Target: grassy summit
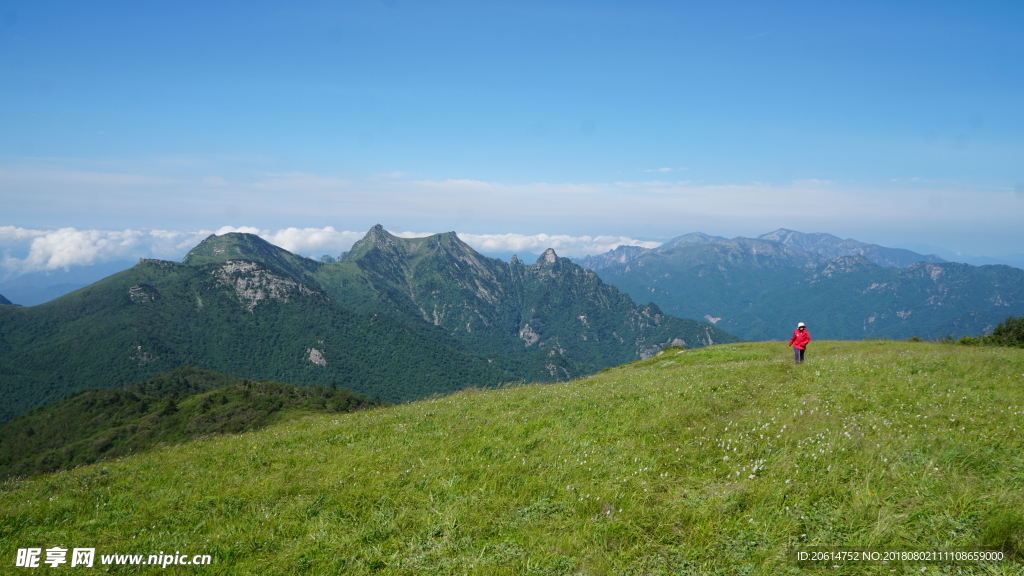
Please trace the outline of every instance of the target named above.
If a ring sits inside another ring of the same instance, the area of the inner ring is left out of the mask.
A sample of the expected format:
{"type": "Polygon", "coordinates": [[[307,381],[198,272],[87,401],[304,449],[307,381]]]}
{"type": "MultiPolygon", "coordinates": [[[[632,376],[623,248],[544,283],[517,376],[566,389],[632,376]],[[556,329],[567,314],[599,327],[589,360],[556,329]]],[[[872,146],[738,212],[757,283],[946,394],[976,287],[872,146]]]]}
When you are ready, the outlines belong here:
{"type": "MultiPolygon", "coordinates": [[[[100,554],[211,554],[214,564],[194,570],[203,574],[799,574],[789,550],[798,545],[848,545],[916,549],[943,546],[981,546],[1024,554],[1024,350],[899,342],[815,342],[804,365],[794,367],[785,344],[766,342],[677,350],[567,383],[465,392],[389,408],[332,416],[314,416],[251,433],[193,442],[90,467],[7,484],[0,494],[0,546],[10,567],[17,547],[95,547],[100,554]]],[[[844,565],[843,574],[942,573],[1021,574],[1017,559],[992,566],[909,563],[905,566],[844,565]]]]}

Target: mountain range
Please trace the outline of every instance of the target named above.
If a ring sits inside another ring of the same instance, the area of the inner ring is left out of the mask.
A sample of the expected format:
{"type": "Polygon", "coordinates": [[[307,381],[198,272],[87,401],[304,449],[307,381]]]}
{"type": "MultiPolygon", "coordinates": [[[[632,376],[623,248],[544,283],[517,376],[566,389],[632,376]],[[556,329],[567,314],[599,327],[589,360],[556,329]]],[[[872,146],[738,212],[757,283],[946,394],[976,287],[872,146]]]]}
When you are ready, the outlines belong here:
{"type": "Polygon", "coordinates": [[[528,380],[565,380],[655,353],[666,345],[699,346],[738,339],[712,324],[666,316],[654,305],[639,306],[593,273],[549,251],[531,265],[483,257],[450,233],[415,239],[396,238],[377,225],[338,262],[321,262],[295,255],[252,235],[234,233],[209,237],[188,253],[181,263],[147,259],[130,268],[47,303],[30,307],[0,306],[0,390],[7,401],[0,410],[0,422],[83,389],[118,386],[187,364],[240,377],[306,384],[333,382],[357,393],[397,402],[462,388],[528,380]]]}
{"type": "Polygon", "coordinates": [[[827,233],[805,233],[781,228],[752,239],[741,237],[733,239],[696,232],[673,238],[657,248],[650,249],[641,247],[623,245],[607,253],[574,260],[588,269],[596,270],[616,264],[624,264],[650,252],[669,252],[678,247],[696,244],[736,245],[741,244],[766,246],[757,240],[778,244],[801,254],[797,258],[803,259],[801,265],[811,267],[838,257],[859,255],[880,266],[903,268],[919,262],[942,263],[947,261],[934,254],[924,255],[906,249],[892,248],[862,242],[852,239],[843,239],[827,233]]]}
{"type": "Polygon", "coordinates": [[[947,262],[936,256],[872,245],[824,234],[808,234],[782,229],[754,238],[723,238],[697,233],[680,236],[655,249],[621,246],[608,253],[578,261],[596,271],[605,281],[638,298],[653,301],[670,314],[706,320],[749,340],[785,339],[799,320],[807,323],[816,338],[842,339],[962,336],[986,333],[1008,316],[1024,314],[1024,270],[1004,265],[976,266],[947,262]]]}

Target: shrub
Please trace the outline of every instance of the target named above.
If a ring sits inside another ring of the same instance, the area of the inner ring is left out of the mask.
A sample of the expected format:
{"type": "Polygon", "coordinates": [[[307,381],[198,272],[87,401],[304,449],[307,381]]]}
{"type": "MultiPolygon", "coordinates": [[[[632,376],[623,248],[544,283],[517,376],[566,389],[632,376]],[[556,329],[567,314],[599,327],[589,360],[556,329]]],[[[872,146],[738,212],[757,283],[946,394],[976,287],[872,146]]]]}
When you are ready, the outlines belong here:
{"type": "Polygon", "coordinates": [[[1024,347],[1024,317],[1017,317],[1011,316],[995,327],[992,333],[984,337],[986,343],[1003,346],[1007,346],[1024,347]]]}

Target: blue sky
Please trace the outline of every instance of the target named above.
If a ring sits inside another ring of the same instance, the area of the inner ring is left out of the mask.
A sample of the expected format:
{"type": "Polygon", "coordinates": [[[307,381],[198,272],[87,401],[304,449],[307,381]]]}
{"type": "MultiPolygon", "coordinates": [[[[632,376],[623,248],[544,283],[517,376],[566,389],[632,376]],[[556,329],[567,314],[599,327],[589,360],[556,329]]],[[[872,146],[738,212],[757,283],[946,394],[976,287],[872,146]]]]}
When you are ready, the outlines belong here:
{"type": "Polygon", "coordinates": [[[987,256],[1022,252],[1024,211],[1024,6],[1020,3],[919,3],[439,2],[367,0],[358,2],[6,2],[0,6],[0,201],[0,249],[15,260],[40,233],[72,228],[83,233],[165,230],[183,235],[229,227],[363,232],[378,221],[391,230],[489,235],[608,237],[654,242],[695,231],[727,236],[753,236],[782,227],[890,245],[918,243],[987,256]]]}

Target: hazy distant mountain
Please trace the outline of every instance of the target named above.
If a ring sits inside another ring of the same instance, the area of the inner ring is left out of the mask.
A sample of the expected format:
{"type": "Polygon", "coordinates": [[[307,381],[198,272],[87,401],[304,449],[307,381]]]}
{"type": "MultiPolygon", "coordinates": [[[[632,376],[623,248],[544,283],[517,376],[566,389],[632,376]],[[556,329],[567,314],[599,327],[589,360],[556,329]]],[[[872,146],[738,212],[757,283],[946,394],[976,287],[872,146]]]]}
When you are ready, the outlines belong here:
{"type": "Polygon", "coordinates": [[[77,265],[64,269],[26,273],[0,282],[0,291],[8,297],[12,302],[26,306],[33,306],[59,297],[133,266],[135,261],[122,260],[95,264],[77,265]]]}
{"type": "Polygon", "coordinates": [[[0,295],[0,305],[12,305],[12,302],[10,301],[1,294],[0,295]]]}
{"type": "MultiPolygon", "coordinates": [[[[637,298],[654,302],[673,315],[707,320],[745,339],[786,339],[798,320],[810,324],[816,338],[858,339],[868,337],[908,338],[915,335],[928,338],[985,333],[1009,315],[1024,314],[1024,271],[1007,266],[974,267],[966,264],[921,262],[901,268],[880,266],[861,254],[830,259],[816,253],[794,250],[777,241],[739,238],[727,241],[676,243],[674,248],[648,251],[634,260],[600,269],[601,278],[637,298]]],[[[799,241],[814,240],[791,235],[789,244],[815,248],[799,241]]],[[[873,253],[894,265],[899,254],[873,253]]],[[[817,249],[825,251],[831,241],[818,237],[817,249]]]]}
{"type": "Polygon", "coordinates": [[[809,234],[781,228],[775,231],[757,237],[760,239],[774,241],[796,250],[817,254],[827,259],[833,259],[843,256],[861,255],[879,266],[903,268],[919,262],[940,263],[947,261],[934,254],[924,255],[904,249],[883,247],[875,244],[869,244],[850,239],[844,240],[830,234],[819,233],[809,234]]]}
{"type": "Polygon", "coordinates": [[[583,267],[592,270],[598,270],[616,264],[623,264],[635,259],[651,249],[637,246],[621,245],[606,253],[598,255],[591,255],[581,258],[572,258],[571,260],[583,267]]]}
{"type": "Polygon", "coordinates": [[[672,239],[657,248],[659,250],[668,250],[677,247],[692,244],[697,244],[721,242],[726,242],[729,240],[725,237],[713,236],[697,232],[680,236],[672,239]]]}
{"type": "Polygon", "coordinates": [[[581,261],[597,270],[602,279],[641,300],[651,300],[671,315],[706,320],[746,339],[783,338],[797,321],[816,322],[816,337],[842,338],[976,335],[991,329],[1008,315],[1024,313],[1024,271],[1006,266],[976,267],[950,263],[935,255],[924,255],[905,249],[889,248],[825,234],[807,234],[781,228],[753,239],[740,237],[729,239],[694,232],[676,238],[653,250],[621,249],[581,261]]]}
{"type": "MultiPolygon", "coordinates": [[[[905,243],[897,247],[924,253],[932,253],[948,261],[971,264],[977,266],[996,264],[1002,264],[1024,269],[1024,252],[1010,252],[988,256],[975,256],[961,253],[939,247],[918,243],[905,243]]],[[[1008,246],[1004,249],[1020,249],[1015,246],[1008,246]]]]}
{"type": "Polygon", "coordinates": [[[732,239],[696,232],[674,238],[652,250],[631,246],[620,246],[607,253],[574,260],[579,264],[592,270],[599,270],[610,266],[626,264],[651,251],[665,253],[675,252],[679,249],[696,245],[720,245],[724,251],[751,250],[751,254],[757,253],[801,261],[790,265],[813,266],[841,256],[863,255],[870,261],[881,266],[902,268],[918,262],[942,263],[946,261],[934,254],[924,255],[904,249],[890,248],[849,239],[843,240],[833,235],[820,233],[810,234],[784,229],[761,235],[754,239],[741,237],[732,239]],[[766,244],[757,241],[776,243],[802,255],[789,254],[784,257],[766,244]]]}

